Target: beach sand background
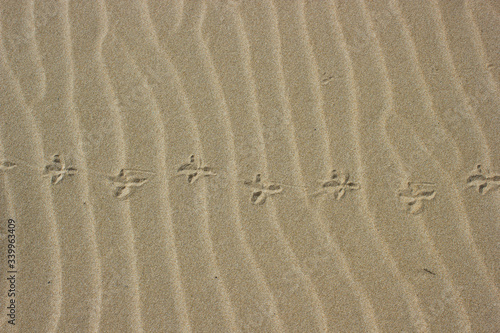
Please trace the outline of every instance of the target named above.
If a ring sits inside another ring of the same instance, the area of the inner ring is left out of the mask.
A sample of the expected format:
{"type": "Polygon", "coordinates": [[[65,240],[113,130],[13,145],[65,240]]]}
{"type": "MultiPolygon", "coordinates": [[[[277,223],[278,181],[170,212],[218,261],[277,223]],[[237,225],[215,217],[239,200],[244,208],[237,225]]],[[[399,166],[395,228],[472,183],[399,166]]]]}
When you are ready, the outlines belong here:
{"type": "Polygon", "coordinates": [[[500,138],[500,1],[486,0],[181,1],[139,0],[0,1],[0,254],[0,332],[500,332],[499,206],[500,138]],[[210,168],[216,175],[202,175],[190,183],[176,172],[194,153],[196,166],[210,168]],[[63,179],[55,185],[42,172],[57,153],[67,164],[55,168],[63,179]],[[8,245],[15,231],[15,265],[8,268],[8,245]],[[131,177],[110,181],[123,169],[136,169],[131,177]],[[15,325],[10,324],[8,303],[15,301],[15,325]],[[131,194],[121,200],[112,193],[120,186],[131,194]],[[281,186],[281,193],[269,193],[272,184],[281,186]],[[261,205],[251,203],[260,195],[267,199],[261,205]],[[263,182],[247,184],[258,174],[263,182]],[[13,275],[15,296],[9,295],[13,275]],[[68,173],[70,165],[78,170],[74,176],[68,173]]]}

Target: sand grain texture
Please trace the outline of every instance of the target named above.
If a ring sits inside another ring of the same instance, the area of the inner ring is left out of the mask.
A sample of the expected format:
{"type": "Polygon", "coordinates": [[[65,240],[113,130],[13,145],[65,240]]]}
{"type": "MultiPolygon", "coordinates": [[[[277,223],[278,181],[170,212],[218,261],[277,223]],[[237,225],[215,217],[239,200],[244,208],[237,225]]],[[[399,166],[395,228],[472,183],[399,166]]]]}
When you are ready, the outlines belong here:
{"type": "Polygon", "coordinates": [[[500,178],[500,8],[496,0],[443,0],[215,1],[100,0],[78,1],[50,0],[0,1],[0,298],[0,332],[500,332],[499,192],[500,178]],[[9,296],[8,268],[9,218],[16,222],[16,297],[9,296]],[[42,172],[57,153],[66,163],[51,169],[61,180],[53,183],[42,172]],[[9,323],[7,304],[14,298],[16,306],[15,326],[9,323]]]}

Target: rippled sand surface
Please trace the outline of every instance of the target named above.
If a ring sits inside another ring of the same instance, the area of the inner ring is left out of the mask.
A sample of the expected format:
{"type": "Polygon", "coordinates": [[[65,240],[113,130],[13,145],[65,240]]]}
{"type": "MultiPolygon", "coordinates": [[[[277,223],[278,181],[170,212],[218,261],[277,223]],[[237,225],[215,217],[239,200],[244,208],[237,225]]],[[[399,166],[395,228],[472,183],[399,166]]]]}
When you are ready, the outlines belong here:
{"type": "Polygon", "coordinates": [[[493,0],[292,0],[208,0],[204,1],[116,0],[0,0],[0,332],[500,332],[500,196],[500,2],[493,0]]]}

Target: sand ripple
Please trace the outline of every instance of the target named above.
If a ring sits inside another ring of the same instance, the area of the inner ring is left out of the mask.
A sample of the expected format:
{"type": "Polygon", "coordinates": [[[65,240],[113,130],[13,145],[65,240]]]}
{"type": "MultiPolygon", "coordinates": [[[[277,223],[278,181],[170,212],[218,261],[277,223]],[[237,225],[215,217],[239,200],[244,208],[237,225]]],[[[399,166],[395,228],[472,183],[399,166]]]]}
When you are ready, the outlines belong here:
{"type": "MultiPolygon", "coordinates": [[[[8,324],[4,307],[0,331],[55,332],[492,332],[500,329],[500,301],[498,260],[500,104],[499,7],[494,1],[401,1],[397,0],[263,1],[128,1],[93,0],[87,1],[1,1],[0,6],[0,235],[1,252],[7,250],[6,220],[16,219],[19,260],[16,327],[8,324]]],[[[6,269],[1,269],[1,298],[7,300],[6,269]]]]}

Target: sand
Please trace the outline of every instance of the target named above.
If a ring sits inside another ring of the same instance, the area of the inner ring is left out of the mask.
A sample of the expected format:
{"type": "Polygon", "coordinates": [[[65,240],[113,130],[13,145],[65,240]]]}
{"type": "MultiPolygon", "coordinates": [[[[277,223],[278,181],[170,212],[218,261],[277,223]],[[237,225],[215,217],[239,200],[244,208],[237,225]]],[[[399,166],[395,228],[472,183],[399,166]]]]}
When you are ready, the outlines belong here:
{"type": "Polygon", "coordinates": [[[2,1],[0,7],[0,332],[500,332],[500,200],[500,2],[493,0],[376,0],[242,1],[78,0],[2,1]]]}

